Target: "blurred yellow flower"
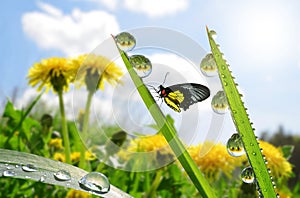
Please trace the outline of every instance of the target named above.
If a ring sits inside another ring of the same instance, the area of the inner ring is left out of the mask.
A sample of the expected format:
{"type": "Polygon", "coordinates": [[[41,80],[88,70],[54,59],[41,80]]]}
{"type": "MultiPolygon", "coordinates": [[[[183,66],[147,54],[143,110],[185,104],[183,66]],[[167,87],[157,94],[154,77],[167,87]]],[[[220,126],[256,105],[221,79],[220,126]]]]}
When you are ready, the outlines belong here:
{"type": "Polygon", "coordinates": [[[54,160],[63,162],[67,161],[65,159],[65,155],[62,153],[55,152],[53,158],[54,160]]]}
{"type": "Polygon", "coordinates": [[[290,177],[292,172],[292,166],[283,155],[282,151],[271,144],[267,142],[261,141],[259,141],[259,143],[260,147],[264,150],[262,152],[265,156],[268,163],[267,162],[267,167],[270,168],[271,171],[271,175],[276,178],[285,177],[290,177]]]}
{"type": "Polygon", "coordinates": [[[96,155],[89,151],[86,151],[85,154],[85,159],[89,161],[95,160],[97,158],[96,155]]]}
{"type": "Polygon", "coordinates": [[[129,146],[127,147],[127,151],[120,150],[118,154],[121,158],[126,159],[130,158],[129,157],[128,155],[129,153],[140,152],[151,152],[155,151],[160,153],[162,155],[174,154],[168,144],[163,135],[159,134],[155,134],[157,135],[152,135],[140,137],[135,139],[131,141],[129,146]]]}
{"type": "Polygon", "coordinates": [[[62,139],[60,138],[52,138],[54,139],[50,139],[49,144],[48,142],[49,147],[52,147],[56,149],[62,149],[63,148],[62,143],[62,139]]]}
{"type": "Polygon", "coordinates": [[[92,54],[85,54],[87,55],[82,55],[77,57],[77,59],[73,59],[73,63],[79,68],[78,73],[77,79],[82,82],[84,81],[86,83],[88,90],[94,92],[99,87],[102,91],[104,88],[104,82],[106,81],[112,85],[114,85],[119,82],[120,77],[124,74],[123,73],[120,67],[119,67],[113,62],[107,58],[103,56],[92,54]]]}
{"type": "Polygon", "coordinates": [[[68,192],[66,197],[69,198],[90,198],[91,196],[92,195],[86,192],[81,191],[72,189],[73,190],[71,190],[68,192]]]}
{"type": "MultiPolygon", "coordinates": [[[[74,162],[78,162],[80,161],[80,157],[81,153],[79,152],[72,152],[71,155],[71,161],[74,162]]],[[[91,161],[96,159],[96,156],[92,153],[90,151],[86,151],[85,154],[85,160],[90,161],[91,161]]]]}
{"type": "MultiPolygon", "coordinates": [[[[233,157],[229,155],[225,146],[221,144],[212,145],[212,149],[204,156],[199,156],[202,146],[204,145],[200,144],[196,146],[192,146],[187,149],[193,159],[194,160],[201,170],[207,177],[210,181],[214,181],[218,179],[222,171],[227,177],[231,177],[231,174],[233,170],[237,167],[242,165],[242,162],[246,160],[246,156],[237,157],[233,157]]],[[[215,144],[212,142],[207,142],[204,144],[215,144]]]]}
{"type": "Polygon", "coordinates": [[[144,152],[158,151],[165,153],[170,153],[171,151],[166,140],[165,140],[164,136],[160,134],[158,134],[154,135],[146,136],[134,139],[131,143],[131,147],[130,145],[128,149],[129,151],[144,152]]]}
{"type": "Polygon", "coordinates": [[[71,161],[74,162],[78,162],[80,159],[80,152],[72,152],[71,155],[71,161]]]}
{"type": "Polygon", "coordinates": [[[63,91],[67,91],[69,87],[69,83],[73,81],[77,72],[77,68],[75,64],[71,64],[72,62],[65,58],[61,58],[53,57],[52,58],[44,59],[40,62],[39,63],[35,63],[30,69],[27,77],[29,80],[29,84],[34,87],[38,85],[38,90],[41,90],[44,86],[48,89],[47,90],[51,88],[56,92],[63,91]]]}

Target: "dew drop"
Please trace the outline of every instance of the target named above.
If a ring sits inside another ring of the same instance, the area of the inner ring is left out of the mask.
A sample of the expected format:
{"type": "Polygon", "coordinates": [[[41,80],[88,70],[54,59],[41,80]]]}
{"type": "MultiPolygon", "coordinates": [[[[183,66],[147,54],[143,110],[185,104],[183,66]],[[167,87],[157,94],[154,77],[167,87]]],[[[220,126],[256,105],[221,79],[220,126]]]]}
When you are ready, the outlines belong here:
{"type": "Polygon", "coordinates": [[[229,111],[227,99],[224,91],[218,91],[214,97],[213,98],[211,102],[211,105],[214,112],[220,114],[224,114],[229,111]]]}
{"type": "Polygon", "coordinates": [[[241,177],[243,182],[246,183],[251,184],[249,183],[253,183],[255,179],[253,170],[251,166],[244,168],[241,173],[241,177]]]}
{"type": "Polygon", "coordinates": [[[33,172],[37,171],[37,169],[34,165],[30,164],[26,164],[28,165],[23,165],[22,168],[23,171],[28,172],[33,172]]]}
{"type": "Polygon", "coordinates": [[[126,32],[123,32],[115,36],[115,40],[119,48],[124,51],[128,51],[132,50],[135,46],[136,44],[136,40],[130,33],[126,32]]]}
{"type": "Polygon", "coordinates": [[[208,77],[216,76],[217,74],[217,66],[212,53],[210,53],[206,55],[202,60],[200,64],[200,69],[203,74],[208,77]]]}
{"type": "Polygon", "coordinates": [[[141,78],[143,78],[149,76],[152,71],[152,64],[150,60],[144,56],[142,55],[134,55],[129,57],[129,60],[133,66],[134,69],[141,78]]]}
{"type": "Polygon", "coordinates": [[[39,180],[40,182],[44,182],[45,181],[45,177],[43,176],[41,176],[39,180]]]}
{"type": "Polygon", "coordinates": [[[83,177],[78,181],[80,185],[83,189],[87,190],[95,194],[102,194],[107,193],[110,189],[110,185],[109,181],[107,177],[101,173],[97,172],[91,172],[89,173],[83,177]]]}
{"type": "Polygon", "coordinates": [[[256,156],[256,152],[253,152],[252,155],[256,156]]]}
{"type": "Polygon", "coordinates": [[[71,179],[71,175],[68,171],[62,170],[60,170],[58,171],[53,174],[56,180],[63,181],[67,181],[71,179]]]}
{"type": "Polygon", "coordinates": [[[241,138],[239,134],[237,133],[236,133],[231,136],[231,137],[227,142],[227,150],[230,155],[234,157],[238,157],[243,155],[245,152],[242,141],[241,142],[241,138]]]}
{"type": "Polygon", "coordinates": [[[216,31],[212,30],[209,31],[209,32],[212,36],[215,35],[216,35],[216,31]]]}
{"type": "Polygon", "coordinates": [[[3,176],[7,177],[11,177],[16,176],[16,173],[13,171],[9,170],[5,170],[3,173],[3,176]]]}

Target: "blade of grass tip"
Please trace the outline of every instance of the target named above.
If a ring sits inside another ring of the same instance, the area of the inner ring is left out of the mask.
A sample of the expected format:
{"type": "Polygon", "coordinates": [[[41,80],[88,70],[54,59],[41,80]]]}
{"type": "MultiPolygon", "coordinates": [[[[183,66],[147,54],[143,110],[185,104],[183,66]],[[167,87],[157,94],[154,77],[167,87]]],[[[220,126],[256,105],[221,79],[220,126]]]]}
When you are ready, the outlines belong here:
{"type": "Polygon", "coordinates": [[[240,135],[250,164],[255,174],[255,177],[263,197],[276,197],[276,195],[272,181],[269,174],[258,143],[252,127],[252,123],[250,121],[242,100],[235,83],[227,64],[226,60],[223,59],[223,56],[214,40],[212,36],[217,33],[206,28],[212,53],[217,65],[219,76],[221,82],[226,95],[229,106],[231,110],[231,114],[235,124],[236,128],[240,135]]]}
{"type": "Polygon", "coordinates": [[[140,77],[137,75],[128,59],[127,55],[119,48],[117,44],[116,45],[125,65],[139,93],[147,108],[160,129],[165,138],[168,142],[171,148],[193,183],[199,192],[203,197],[207,197],[211,198],[215,197],[213,190],[210,186],[208,182],[203,175],[185,148],[185,147],[177,135],[176,130],[175,132],[175,127],[170,124],[165,117],[156,103],[156,102],[147,88],[144,84],[140,77]]]}

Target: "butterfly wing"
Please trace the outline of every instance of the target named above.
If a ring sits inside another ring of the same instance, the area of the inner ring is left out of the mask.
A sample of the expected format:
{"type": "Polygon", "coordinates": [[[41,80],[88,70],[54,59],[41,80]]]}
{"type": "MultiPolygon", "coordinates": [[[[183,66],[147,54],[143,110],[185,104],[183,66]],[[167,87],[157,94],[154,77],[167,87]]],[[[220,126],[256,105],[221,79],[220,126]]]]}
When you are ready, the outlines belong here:
{"type": "Polygon", "coordinates": [[[184,100],[184,94],[181,92],[177,90],[177,91],[170,90],[170,91],[166,97],[164,97],[164,100],[167,105],[171,108],[177,112],[181,112],[180,107],[180,102],[181,104],[184,100]]]}
{"type": "MultiPolygon", "coordinates": [[[[210,96],[210,92],[209,88],[205,86],[200,84],[190,83],[185,83],[183,84],[179,84],[168,87],[166,88],[171,90],[168,95],[169,96],[165,98],[165,102],[170,106],[167,102],[166,100],[171,101],[170,104],[173,106],[176,104],[179,110],[179,107],[183,109],[183,110],[187,110],[191,105],[202,101],[206,99],[210,96]],[[174,104],[171,103],[172,101],[174,104]]],[[[171,107],[173,109],[176,111],[175,109],[171,107]]]]}

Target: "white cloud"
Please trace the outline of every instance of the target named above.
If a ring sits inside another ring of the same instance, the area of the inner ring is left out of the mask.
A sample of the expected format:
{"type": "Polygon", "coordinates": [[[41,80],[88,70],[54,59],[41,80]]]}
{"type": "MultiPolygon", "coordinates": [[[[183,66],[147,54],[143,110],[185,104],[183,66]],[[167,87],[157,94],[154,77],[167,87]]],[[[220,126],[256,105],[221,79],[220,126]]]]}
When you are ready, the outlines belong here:
{"type": "Polygon", "coordinates": [[[72,56],[82,53],[88,53],[92,50],[111,34],[115,34],[119,32],[119,26],[115,16],[103,11],[97,11],[83,12],[78,9],[73,9],[70,15],[65,14],[57,8],[48,4],[39,2],[38,6],[44,11],[40,12],[37,11],[26,13],[22,16],[22,23],[24,32],[33,40],[37,43],[38,46],[44,49],[56,49],[62,51],[67,55],[72,56]]]}
{"type": "Polygon", "coordinates": [[[100,0],[100,2],[106,6],[108,8],[114,10],[112,9],[116,9],[118,2],[118,0],[100,0]]]}
{"type": "Polygon", "coordinates": [[[133,12],[136,12],[146,14],[147,16],[152,18],[157,17],[167,16],[168,15],[172,15],[178,12],[186,10],[188,6],[188,0],[175,0],[177,1],[171,0],[124,0],[124,7],[133,12]]]}

